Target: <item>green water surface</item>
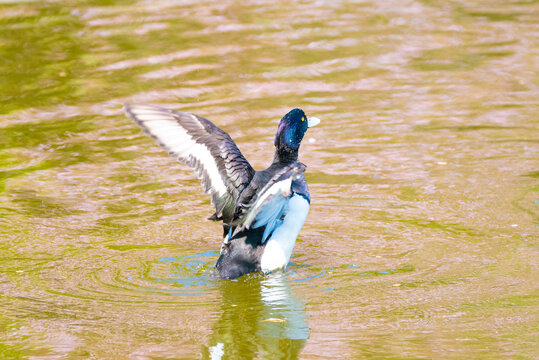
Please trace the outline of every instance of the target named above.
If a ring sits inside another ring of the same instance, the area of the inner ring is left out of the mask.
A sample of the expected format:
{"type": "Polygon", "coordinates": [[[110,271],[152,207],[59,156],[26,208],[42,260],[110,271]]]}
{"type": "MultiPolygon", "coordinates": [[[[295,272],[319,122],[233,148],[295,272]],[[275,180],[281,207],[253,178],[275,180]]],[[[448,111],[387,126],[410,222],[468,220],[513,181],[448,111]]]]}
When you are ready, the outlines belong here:
{"type": "Polygon", "coordinates": [[[106,0],[16,1],[0,1],[0,359],[537,359],[539,355],[539,151],[538,2],[493,0],[237,1],[110,1],[106,0]],[[306,166],[312,201],[310,213],[297,242],[287,271],[268,275],[252,274],[235,281],[216,281],[210,277],[220,246],[220,225],[206,220],[213,210],[193,171],[169,158],[122,113],[123,102],[159,104],[205,116],[228,132],[255,168],[262,169],[272,160],[274,134],[279,119],[294,106],[323,121],[306,135],[299,158],[306,166]]]}

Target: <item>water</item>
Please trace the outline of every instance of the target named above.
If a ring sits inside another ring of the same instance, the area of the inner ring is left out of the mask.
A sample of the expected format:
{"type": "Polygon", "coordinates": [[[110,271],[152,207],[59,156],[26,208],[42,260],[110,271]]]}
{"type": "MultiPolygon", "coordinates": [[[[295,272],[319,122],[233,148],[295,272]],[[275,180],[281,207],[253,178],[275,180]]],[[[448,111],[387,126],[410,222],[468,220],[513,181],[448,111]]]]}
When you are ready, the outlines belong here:
{"type": "Polygon", "coordinates": [[[536,1],[240,1],[77,1],[0,2],[0,358],[231,359],[246,358],[285,359],[428,358],[534,359],[539,357],[538,235],[539,231],[539,153],[537,57],[538,9],[536,1]],[[159,104],[204,115],[229,132],[254,167],[261,170],[271,161],[273,137],[279,118],[294,106],[322,119],[322,124],[308,132],[299,154],[306,165],[312,200],[311,212],[297,242],[288,271],[267,276],[250,275],[236,281],[215,281],[209,275],[217,258],[221,231],[219,225],[205,220],[213,211],[193,172],[170,159],[122,113],[121,104],[126,101],[159,104]]]}

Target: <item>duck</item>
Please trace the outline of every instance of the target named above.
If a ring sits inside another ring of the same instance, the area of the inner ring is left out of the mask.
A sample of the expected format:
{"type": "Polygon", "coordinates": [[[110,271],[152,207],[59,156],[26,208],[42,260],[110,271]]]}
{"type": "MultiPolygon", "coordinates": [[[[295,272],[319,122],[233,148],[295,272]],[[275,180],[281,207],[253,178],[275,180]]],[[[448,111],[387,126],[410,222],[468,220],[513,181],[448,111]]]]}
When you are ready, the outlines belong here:
{"type": "Polygon", "coordinates": [[[275,150],[272,163],[265,170],[255,171],[229,135],[209,120],[193,113],[184,112],[152,105],[125,103],[124,108],[127,115],[176,160],[191,167],[201,180],[204,192],[211,195],[211,202],[215,210],[209,220],[223,222],[223,240],[213,276],[222,279],[236,279],[247,273],[270,273],[287,267],[298,235],[307,217],[310,206],[310,195],[305,176],[306,165],[298,161],[298,153],[302,140],[308,129],[320,123],[317,117],[307,117],[303,110],[296,107],[283,116],[279,123],[274,141],[275,150]]]}

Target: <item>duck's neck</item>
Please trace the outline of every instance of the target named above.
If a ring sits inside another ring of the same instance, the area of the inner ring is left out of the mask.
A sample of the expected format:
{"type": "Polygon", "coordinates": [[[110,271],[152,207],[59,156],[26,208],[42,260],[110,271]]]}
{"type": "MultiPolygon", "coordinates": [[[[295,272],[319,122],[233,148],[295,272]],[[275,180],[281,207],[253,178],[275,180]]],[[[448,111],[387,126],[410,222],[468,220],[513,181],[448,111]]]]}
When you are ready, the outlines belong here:
{"type": "Polygon", "coordinates": [[[286,146],[280,146],[275,151],[273,163],[289,164],[290,163],[296,162],[298,159],[298,150],[296,150],[286,146]]]}

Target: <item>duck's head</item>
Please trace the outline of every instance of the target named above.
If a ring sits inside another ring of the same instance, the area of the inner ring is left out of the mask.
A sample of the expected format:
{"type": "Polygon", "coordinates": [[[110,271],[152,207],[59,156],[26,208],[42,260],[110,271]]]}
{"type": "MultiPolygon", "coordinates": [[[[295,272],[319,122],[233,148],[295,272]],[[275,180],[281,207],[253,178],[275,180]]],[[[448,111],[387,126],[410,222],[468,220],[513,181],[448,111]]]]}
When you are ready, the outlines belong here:
{"type": "Polygon", "coordinates": [[[304,135],[309,127],[315,126],[321,121],[317,118],[313,117],[308,118],[302,109],[296,108],[286,114],[280,121],[274,143],[277,149],[290,149],[297,152],[299,148],[304,135]]]}

